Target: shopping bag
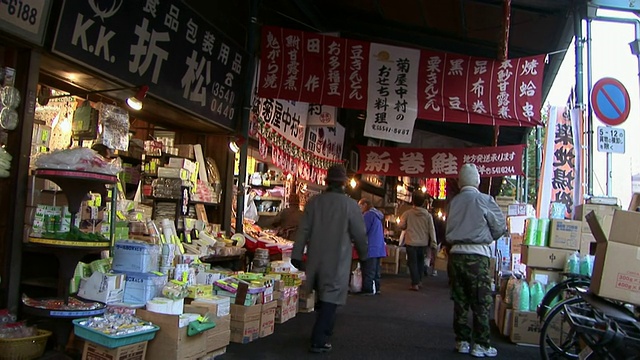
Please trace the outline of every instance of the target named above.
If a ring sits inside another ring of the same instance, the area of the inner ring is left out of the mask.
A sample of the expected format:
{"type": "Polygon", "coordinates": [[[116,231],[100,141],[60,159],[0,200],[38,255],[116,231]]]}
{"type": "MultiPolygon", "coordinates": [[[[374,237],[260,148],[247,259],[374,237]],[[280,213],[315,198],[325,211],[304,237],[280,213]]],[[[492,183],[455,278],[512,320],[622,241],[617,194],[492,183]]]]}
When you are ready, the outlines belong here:
{"type": "Polygon", "coordinates": [[[362,282],[363,282],[361,269],[360,268],[360,264],[358,263],[355,270],[352,270],[349,290],[353,293],[357,293],[362,291],[362,282]]]}

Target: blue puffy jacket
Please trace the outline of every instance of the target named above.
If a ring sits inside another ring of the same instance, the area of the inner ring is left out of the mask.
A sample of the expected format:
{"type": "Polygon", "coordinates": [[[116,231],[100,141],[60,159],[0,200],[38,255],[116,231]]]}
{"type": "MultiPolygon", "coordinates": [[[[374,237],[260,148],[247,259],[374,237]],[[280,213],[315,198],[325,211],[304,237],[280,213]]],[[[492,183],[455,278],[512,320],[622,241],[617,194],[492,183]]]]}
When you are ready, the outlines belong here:
{"type": "Polygon", "coordinates": [[[372,208],[364,213],[364,220],[366,227],[366,231],[368,238],[368,254],[369,258],[377,258],[386,257],[386,249],[384,239],[383,223],[382,222],[384,218],[384,214],[375,208],[372,208]]]}

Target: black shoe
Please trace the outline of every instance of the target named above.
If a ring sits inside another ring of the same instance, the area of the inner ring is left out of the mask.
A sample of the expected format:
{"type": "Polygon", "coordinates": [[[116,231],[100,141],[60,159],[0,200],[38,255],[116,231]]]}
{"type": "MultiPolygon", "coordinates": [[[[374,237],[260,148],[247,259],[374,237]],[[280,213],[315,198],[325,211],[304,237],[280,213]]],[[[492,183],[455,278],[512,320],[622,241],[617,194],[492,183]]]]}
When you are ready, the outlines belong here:
{"type": "Polygon", "coordinates": [[[332,350],[332,346],[330,343],[326,343],[323,345],[318,346],[312,345],[309,350],[312,353],[326,353],[332,350]]]}
{"type": "Polygon", "coordinates": [[[373,292],[367,292],[363,291],[355,294],[357,295],[370,296],[375,295],[375,293],[373,292]]]}

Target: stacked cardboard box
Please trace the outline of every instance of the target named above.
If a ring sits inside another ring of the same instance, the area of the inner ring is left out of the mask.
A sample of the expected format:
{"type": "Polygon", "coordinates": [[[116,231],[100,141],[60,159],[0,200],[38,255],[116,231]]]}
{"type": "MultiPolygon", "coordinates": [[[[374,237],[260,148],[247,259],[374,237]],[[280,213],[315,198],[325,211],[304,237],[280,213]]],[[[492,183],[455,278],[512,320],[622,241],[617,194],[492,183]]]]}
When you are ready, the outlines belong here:
{"type": "Polygon", "coordinates": [[[386,274],[398,274],[399,258],[399,247],[394,245],[386,245],[387,252],[387,256],[381,260],[381,273],[386,274]]]}
{"type": "Polygon", "coordinates": [[[245,344],[258,339],[260,330],[260,323],[262,312],[262,304],[250,306],[231,304],[230,340],[231,342],[245,344]]]}
{"type": "Polygon", "coordinates": [[[311,292],[304,290],[302,286],[299,290],[298,312],[306,313],[313,312],[314,310],[316,298],[316,293],[313,289],[311,292]]]}
{"type": "Polygon", "coordinates": [[[532,246],[526,245],[522,246],[522,256],[521,260],[523,264],[527,265],[527,281],[537,280],[546,286],[549,282],[558,282],[561,277],[560,273],[564,270],[568,257],[579,250],[581,242],[582,225],[581,221],[558,219],[551,219],[549,223],[549,246],[532,246]]]}
{"type": "MultiPolygon", "coordinates": [[[[594,266],[590,288],[592,292],[600,296],[640,306],[640,213],[620,210],[615,210],[610,231],[607,238],[604,230],[593,233],[597,243],[597,247],[594,266]]],[[[597,219],[589,219],[593,230],[598,228],[597,219]]]]}
{"type": "Polygon", "coordinates": [[[291,287],[287,286],[281,291],[281,295],[277,301],[277,305],[275,317],[276,324],[281,324],[289,320],[295,316],[297,312],[298,302],[298,287],[291,287]]]}
{"type": "Polygon", "coordinates": [[[146,341],[123,346],[115,348],[107,348],[97,344],[87,341],[86,340],[82,357],[83,360],[144,360],[146,355],[148,341],[146,341]]]}
{"type": "Polygon", "coordinates": [[[595,254],[595,247],[596,240],[592,233],[586,220],[586,215],[592,211],[594,212],[598,221],[604,232],[604,236],[608,236],[612,226],[613,216],[616,209],[621,209],[617,206],[589,204],[580,205],[575,207],[574,219],[582,222],[582,228],[580,250],[580,254],[595,254]]]}
{"type": "MultiPolygon", "coordinates": [[[[136,312],[136,316],[142,319],[153,323],[159,326],[161,330],[157,332],[153,340],[149,341],[147,349],[147,359],[174,359],[178,360],[187,359],[197,359],[207,355],[207,345],[208,337],[206,332],[192,336],[187,336],[187,327],[180,327],[180,315],[173,315],[161,314],[139,309],[136,312]]],[[[208,308],[189,305],[185,305],[184,309],[185,313],[197,313],[203,315],[208,312],[208,308]]]]}
{"type": "Polygon", "coordinates": [[[230,341],[231,331],[230,327],[231,317],[227,309],[230,305],[226,304],[222,310],[220,304],[203,302],[195,300],[189,305],[193,306],[202,307],[208,309],[207,313],[211,316],[216,325],[213,329],[207,331],[206,340],[206,353],[205,357],[212,357],[212,354],[220,354],[222,350],[224,350],[230,341]],[[226,314],[221,317],[220,314],[226,314]]]}
{"type": "Polygon", "coordinates": [[[275,317],[277,305],[277,301],[272,301],[262,305],[262,310],[260,320],[260,326],[259,337],[262,338],[270,335],[274,333],[275,327],[275,317]]]}

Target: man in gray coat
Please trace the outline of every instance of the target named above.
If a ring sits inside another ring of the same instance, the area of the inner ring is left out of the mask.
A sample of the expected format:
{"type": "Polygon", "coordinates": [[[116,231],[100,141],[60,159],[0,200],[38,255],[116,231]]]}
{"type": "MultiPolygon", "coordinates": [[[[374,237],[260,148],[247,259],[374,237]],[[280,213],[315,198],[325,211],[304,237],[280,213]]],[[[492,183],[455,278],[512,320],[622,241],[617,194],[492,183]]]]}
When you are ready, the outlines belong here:
{"type": "Polygon", "coordinates": [[[366,229],[363,217],[356,201],[345,195],[345,186],[348,180],[344,166],[336,165],[328,169],[326,181],[328,185],[326,191],[312,198],[306,205],[302,219],[299,225],[292,254],[292,263],[297,269],[306,268],[306,284],[307,290],[315,289],[318,297],[316,308],[317,316],[312,334],[310,352],[323,353],[331,350],[331,345],[328,341],[333,331],[337,306],[345,304],[347,299],[352,256],[352,244],[354,244],[360,260],[366,260],[368,253],[366,229]],[[305,248],[307,257],[306,264],[302,262],[305,248]]]}

